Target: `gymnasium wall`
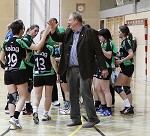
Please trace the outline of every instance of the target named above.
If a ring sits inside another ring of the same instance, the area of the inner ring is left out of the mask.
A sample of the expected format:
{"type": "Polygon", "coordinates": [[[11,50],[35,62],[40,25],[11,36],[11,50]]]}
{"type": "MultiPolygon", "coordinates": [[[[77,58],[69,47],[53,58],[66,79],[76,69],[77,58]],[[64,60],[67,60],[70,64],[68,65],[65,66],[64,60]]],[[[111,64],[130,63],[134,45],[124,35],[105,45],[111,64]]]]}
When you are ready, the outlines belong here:
{"type": "Polygon", "coordinates": [[[11,23],[14,19],[14,0],[1,0],[0,3],[0,44],[1,46],[3,42],[6,34],[7,32],[7,25],[11,23]]]}

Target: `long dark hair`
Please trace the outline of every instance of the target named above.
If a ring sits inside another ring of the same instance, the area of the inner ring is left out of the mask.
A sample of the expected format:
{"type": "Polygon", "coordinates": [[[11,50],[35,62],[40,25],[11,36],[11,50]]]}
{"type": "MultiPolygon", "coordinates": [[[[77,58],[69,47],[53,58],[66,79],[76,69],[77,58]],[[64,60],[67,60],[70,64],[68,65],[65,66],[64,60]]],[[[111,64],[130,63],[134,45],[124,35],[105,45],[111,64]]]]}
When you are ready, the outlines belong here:
{"type": "Polygon", "coordinates": [[[129,26],[123,25],[125,26],[120,26],[119,28],[122,33],[125,34],[126,37],[128,37],[128,39],[132,41],[133,39],[132,33],[131,35],[129,28],[127,27],[129,26]]]}
{"type": "Polygon", "coordinates": [[[22,20],[16,19],[18,20],[16,20],[13,22],[12,23],[10,27],[11,27],[13,35],[19,34],[20,30],[24,28],[24,25],[22,20]]]}
{"type": "Polygon", "coordinates": [[[37,27],[39,30],[39,25],[35,24],[31,25],[26,31],[26,35],[30,30],[32,30],[37,27]]]}
{"type": "Polygon", "coordinates": [[[112,37],[110,31],[106,28],[104,29],[102,29],[98,31],[98,35],[100,35],[104,37],[107,41],[112,40],[112,37]]]}

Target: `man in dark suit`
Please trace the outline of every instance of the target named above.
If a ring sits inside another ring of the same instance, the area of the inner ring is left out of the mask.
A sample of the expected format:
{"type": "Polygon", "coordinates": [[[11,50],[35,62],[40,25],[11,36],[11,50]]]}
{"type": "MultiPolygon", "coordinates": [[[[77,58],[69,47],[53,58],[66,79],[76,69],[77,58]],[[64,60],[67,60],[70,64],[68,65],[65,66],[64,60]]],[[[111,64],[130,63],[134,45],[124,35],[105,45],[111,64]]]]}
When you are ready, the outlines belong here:
{"type": "Polygon", "coordinates": [[[69,86],[70,92],[71,113],[70,114],[72,121],[71,123],[66,126],[73,126],[80,125],[82,124],[81,119],[79,101],[79,93],[80,91],[83,98],[83,102],[85,106],[86,111],[88,118],[88,122],[84,124],[83,125],[82,127],[86,128],[90,128],[99,123],[100,121],[97,116],[95,110],[93,96],[91,92],[92,78],[95,71],[96,66],[96,62],[95,59],[96,57],[100,68],[102,71],[102,76],[105,77],[109,74],[106,68],[104,55],[103,55],[100,43],[98,38],[98,34],[97,31],[91,28],[87,28],[82,25],[82,18],[80,14],[76,12],[74,12],[70,14],[68,21],[68,27],[69,27],[66,31],[66,32],[58,34],[56,30],[57,25],[54,25],[52,21],[47,22],[51,25],[51,36],[54,41],[61,42],[63,43],[62,52],[59,68],[59,72],[58,73],[59,75],[63,75],[67,69],[67,81],[69,86]]]}

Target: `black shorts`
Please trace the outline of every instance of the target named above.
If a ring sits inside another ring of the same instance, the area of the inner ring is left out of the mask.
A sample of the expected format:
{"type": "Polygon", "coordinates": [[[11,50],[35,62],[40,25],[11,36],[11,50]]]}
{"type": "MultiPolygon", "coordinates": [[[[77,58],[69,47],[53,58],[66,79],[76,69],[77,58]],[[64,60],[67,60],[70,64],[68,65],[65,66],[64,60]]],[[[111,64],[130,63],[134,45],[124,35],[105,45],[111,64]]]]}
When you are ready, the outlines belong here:
{"type": "Polygon", "coordinates": [[[64,75],[60,76],[60,83],[67,83],[66,77],[66,73],[65,71],[64,75]]]}
{"type": "Polygon", "coordinates": [[[112,71],[112,68],[108,68],[108,76],[105,78],[104,78],[100,75],[102,74],[100,70],[101,69],[97,69],[96,75],[95,73],[93,76],[94,77],[95,77],[99,79],[108,80],[110,80],[111,75],[112,71]]]}
{"type": "Polygon", "coordinates": [[[38,87],[46,85],[50,86],[54,86],[52,85],[56,84],[56,75],[49,75],[45,76],[34,76],[34,80],[33,81],[34,87],[38,87]]]}
{"type": "Polygon", "coordinates": [[[33,67],[26,64],[26,71],[27,79],[29,80],[30,79],[31,81],[31,78],[33,82],[33,67]]]}
{"type": "Polygon", "coordinates": [[[17,71],[10,71],[12,72],[8,71],[5,71],[4,76],[4,81],[5,85],[8,85],[13,84],[18,85],[23,84],[27,82],[26,71],[27,70],[19,70],[17,71]]]}
{"type": "Polygon", "coordinates": [[[27,64],[26,65],[26,73],[28,85],[28,91],[30,94],[33,88],[33,67],[27,64]]]}
{"type": "Polygon", "coordinates": [[[124,65],[120,65],[121,71],[119,72],[129,77],[131,77],[134,71],[134,65],[133,64],[131,65],[126,66],[124,65]]]}

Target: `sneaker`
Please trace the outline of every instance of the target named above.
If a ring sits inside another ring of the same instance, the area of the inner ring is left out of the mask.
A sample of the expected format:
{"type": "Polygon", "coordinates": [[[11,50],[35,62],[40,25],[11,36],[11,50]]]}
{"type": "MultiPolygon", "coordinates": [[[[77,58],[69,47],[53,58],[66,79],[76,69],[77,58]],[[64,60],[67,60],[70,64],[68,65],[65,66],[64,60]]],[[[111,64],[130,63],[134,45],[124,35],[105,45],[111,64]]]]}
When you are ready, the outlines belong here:
{"type": "Polygon", "coordinates": [[[70,109],[60,109],[59,112],[59,114],[64,115],[70,115],[70,109]]]}
{"type": "Polygon", "coordinates": [[[17,128],[17,127],[11,124],[10,126],[10,130],[16,130],[17,128]]]}
{"type": "Polygon", "coordinates": [[[100,107],[95,106],[95,107],[96,112],[99,108],[100,107]]]}
{"type": "Polygon", "coordinates": [[[9,114],[8,103],[5,107],[5,114],[9,114]]]}
{"type": "Polygon", "coordinates": [[[112,111],[110,111],[106,109],[107,110],[104,110],[101,114],[101,116],[112,116],[112,111]]]}
{"type": "Polygon", "coordinates": [[[70,102],[68,101],[64,101],[64,105],[63,109],[68,109],[66,110],[70,109],[70,102]]]}
{"type": "Polygon", "coordinates": [[[34,112],[33,111],[32,109],[28,109],[24,108],[22,111],[22,114],[25,115],[30,115],[34,112]]]}
{"type": "Polygon", "coordinates": [[[26,110],[26,107],[25,107],[21,110],[24,111],[26,110]]]}
{"type": "Polygon", "coordinates": [[[22,129],[22,127],[19,121],[19,119],[15,119],[13,116],[9,121],[9,123],[13,125],[13,126],[17,128],[22,129]]]}
{"type": "Polygon", "coordinates": [[[101,114],[104,110],[103,109],[102,107],[101,107],[97,109],[96,112],[101,114]]]}
{"type": "Polygon", "coordinates": [[[39,124],[39,122],[38,113],[36,112],[34,113],[33,114],[33,120],[35,124],[39,124]]]}
{"type": "Polygon", "coordinates": [[[51,103],[55,106],[60,106],[60,105],[59,101],[55,101],[51,103]]]}
{"type": "Polygon", "coordinates": [[[47,121],[51,120],[51,117],[48,115],[43,115],[42,120],[43,121],[47,121]]]}
{"type": "Polygon", "coordinates": [[[95,105],[95,110],[98,110],[100,107],[100,101],[95,101],[94,107],[95,105]]]}
{"type": "Polygon", "coordinates": [[[131,105],[130,107],[126,107],[121,111],[119,112],[122,114],[134,114],[134,110],[132,109],[135,108],[131,105]]]}

